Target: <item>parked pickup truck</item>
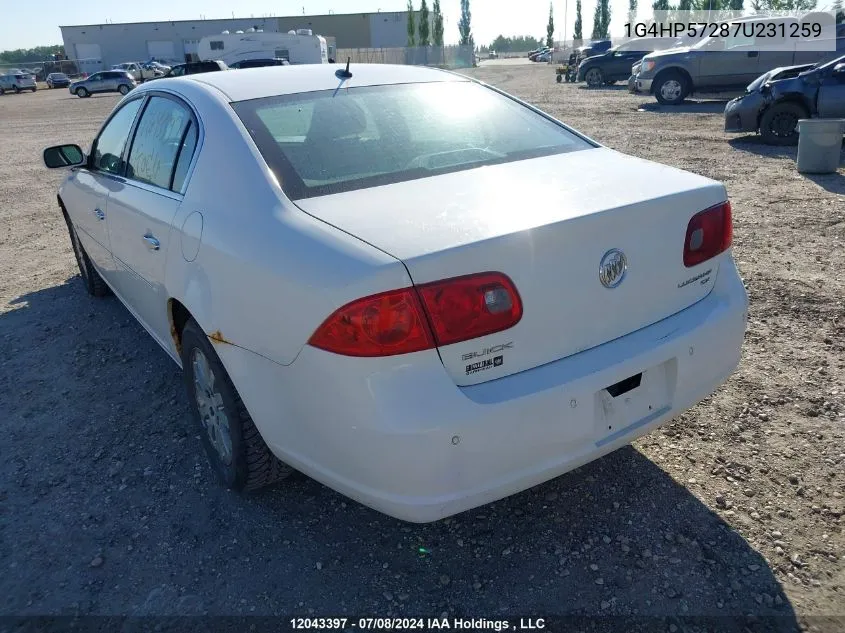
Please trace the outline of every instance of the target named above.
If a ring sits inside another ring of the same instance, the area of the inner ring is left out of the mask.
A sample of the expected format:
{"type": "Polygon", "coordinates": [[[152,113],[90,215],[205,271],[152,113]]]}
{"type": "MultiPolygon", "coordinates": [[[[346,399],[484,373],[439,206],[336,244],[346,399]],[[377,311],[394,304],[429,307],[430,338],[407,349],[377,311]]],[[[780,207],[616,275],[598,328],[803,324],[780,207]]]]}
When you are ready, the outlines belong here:
{"type": "MultiPolygon", "coordinates": [[[[811,47],[799,40],[785,50],[767,50],[752,37],[745,37],[741,32],[726,38],[704,38],[693,46],[654,52],[644,57],[636,81],[636,91],[653,94],[659,103],[666,105],[677,105],[694,92],[739,92],[763,73],[774,68],[803,64],[813,64],[834,58],[845,52],[845,38],[838,27],[834,51],[806,50],[811,47]]],[[[797,18],[776,18],[765,22],[797,21],[797,18]]]]}
{"type": "Polygon", "coordinates": [[[145,68],[142,64],[134,62],[130,62],[126,63],[123,63],[112,66],[112,70],[120,70],[128,72],[134,78],[136,82],[140,82],[151,79],[163,76],[165,72],[149,67],[145,68]]]}

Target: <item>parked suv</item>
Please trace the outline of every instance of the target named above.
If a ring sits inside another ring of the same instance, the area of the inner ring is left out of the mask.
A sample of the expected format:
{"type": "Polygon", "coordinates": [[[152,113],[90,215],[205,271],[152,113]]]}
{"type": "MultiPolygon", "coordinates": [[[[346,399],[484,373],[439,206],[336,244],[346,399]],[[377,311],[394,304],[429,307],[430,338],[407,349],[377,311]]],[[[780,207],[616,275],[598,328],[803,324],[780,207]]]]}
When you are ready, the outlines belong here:
{"type": "Polygon", "coordinates": [[[209,61],[191,62],[183,64],[175,65],[165,74],[163,78],[176,77],[195,74],[227,70],[229,68],[223,61],[218,60],[214,61],[209,61]]]}
{"type": "MultiPolygon", "coordinates": [[[[653,94],[660,103],[666,105],[678,105],[689,95],[696,92],[724,92],[741,91],[762,73],[777,67],[823,62],[842,54],[845,49],[845,38],[838,37],[835,44],[835,51],[806,50],[799,40],[788,49],[780,50],[761,50],[761,46],[754,37],[745,37],[741,32],[726,38],[704,38],[693,46],[655,52],[644,57],[636,82],[637,91],[653,94]]],[[[787,22],[798,22],[797,17],[765,19],[764,24],[787,22]]],[[[762,22],[754,19],[749,22],[762,22]]]]}
{"type": "Polygon", "coordinates": [[[766,144],[787,145],[798,143],[797,124],[799,120],[817,116],[823,118],[845,118],[845,55],[825,64],[779,68],[764,74],[748,86],[746,94],[729,102],[725,109],[725,132],[759,132],[766,144]]]}
{"type": "Polygon", "coordinates": [[[82,98],[90,97],[92,93],[109,92],[118,92],[122,95],[124,95],[137,86],[137,82],[128,72],[120,70],[112,70],[98,72],[91,75],[86,79],[76,81],[70,84],[69,89],[70,93],[82,98]]]}
{"type": "Polygon", "coordinates": [[[632,64],[639,61],[646,55],[653,51],[667,49],[680,45],[680,41],[676,38],[639,38],[630,40],[603,53],[591,56],[581,62],[578,67],[577,76],[577,81],[585,81],[589,87],[596,87],[613,84],[617,81],[627,80],[631,73],[632,64]]]}
{"type": "Polygon", "coordinates": [[[37,89],[36,82],[34,75],[21,71],[15,72],[0,76],[0,94],[4,94],[8,90],[18,93],[25,90],[30,90],[34,93],[37,89]]]}

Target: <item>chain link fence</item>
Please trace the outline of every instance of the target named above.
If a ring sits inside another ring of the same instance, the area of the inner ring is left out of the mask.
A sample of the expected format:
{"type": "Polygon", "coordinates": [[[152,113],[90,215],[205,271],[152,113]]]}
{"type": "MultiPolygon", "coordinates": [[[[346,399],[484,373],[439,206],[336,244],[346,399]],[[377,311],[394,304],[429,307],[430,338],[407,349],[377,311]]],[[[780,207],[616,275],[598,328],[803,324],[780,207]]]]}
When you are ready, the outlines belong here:
{"type": "Polygon", "coordinates": [[[365,63],[433,66],[452,69],[457,68],[466,68],[474,66],[477,60],[472,46],[450,46],[438,47],[431,46],[427,47],[377,48],[337,48],[336,62],[344,63],[349,59],[354,63],[365,63]]]}
{"type": "Polygon", "coordinates": [[[100,60],[38,60],[15,63],[0,62],[0,75],[21,71],[34,74],[37,81],[43,82],[50,73],[63,73],[72,79],[80,77],[102,69],[102,64],[100,60]]]}

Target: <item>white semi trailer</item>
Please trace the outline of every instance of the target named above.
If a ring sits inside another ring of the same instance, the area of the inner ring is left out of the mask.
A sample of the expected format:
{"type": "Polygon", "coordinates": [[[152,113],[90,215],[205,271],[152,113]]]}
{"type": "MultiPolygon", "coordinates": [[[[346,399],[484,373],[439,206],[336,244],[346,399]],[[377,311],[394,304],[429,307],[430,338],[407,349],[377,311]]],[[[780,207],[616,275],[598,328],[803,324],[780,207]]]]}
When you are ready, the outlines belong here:
{"type": "Polygon", "coordinates": [[[198,55],[201,60],[221,60],[230,65],[243,60],[273,58],[287,59],[291,64],[311,64],[328,63],[328,50],[326,39],[321,36],[313,34],[311,30],[303,29],[286,33],[267,32],[251,29],[245,32],[239,31],[232,33],[225,31],[220,34],[201,38],[198,45],[198,55]]]}

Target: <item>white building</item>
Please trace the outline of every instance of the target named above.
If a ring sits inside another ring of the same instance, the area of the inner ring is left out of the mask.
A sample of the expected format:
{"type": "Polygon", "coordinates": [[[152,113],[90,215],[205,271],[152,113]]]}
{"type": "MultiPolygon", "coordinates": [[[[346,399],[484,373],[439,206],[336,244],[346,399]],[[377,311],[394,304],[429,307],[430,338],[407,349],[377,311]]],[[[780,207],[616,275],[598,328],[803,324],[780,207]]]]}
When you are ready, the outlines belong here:
{"type": "Polygon", "coordinates": [[[407,42],[407,12],[381,12],[377,13],[334,14],[329,15],[173,21],[65,26],[60,27],[67,57],[77,61],[81,72],[93,72],[126,61],[143,61],[153,58],[177,63],[197,59],[197,45],[203,36],[254,29],[269,32],[285,33],[291,30],[308,29],[326,38],[331,56],[337,48],[389,48],[404,47],[407,42]]]}

